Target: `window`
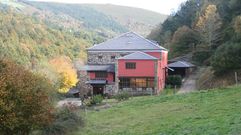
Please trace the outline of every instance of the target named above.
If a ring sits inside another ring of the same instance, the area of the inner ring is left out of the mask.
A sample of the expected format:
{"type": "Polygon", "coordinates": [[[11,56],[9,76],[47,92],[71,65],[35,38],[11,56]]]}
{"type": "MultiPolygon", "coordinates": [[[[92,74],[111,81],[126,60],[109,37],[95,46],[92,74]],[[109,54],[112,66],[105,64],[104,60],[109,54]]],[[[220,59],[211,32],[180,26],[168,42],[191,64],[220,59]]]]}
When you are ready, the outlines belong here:
{"type": "Polygon", "coordinates": [[[115,56],[111,56],[111,60],[114,61],[115,60],[115,56]]]}
{"type": "Polygon", "coordinates": [[[120,89],[125,88],[134,88],[132,89],[141,88],[154,88],[154,78],[120,78],[120,80],[119,85],[120,89]]]}
{"type": "Polygon", "coordinates": [[[102,60],[100,59],[104,58],[102,56],[98,56],[98,59],[102,60]]]}
{"type": "Polygon", "coordinates": [[[96,72],[95,74],[95,78],[107,78],[107,72],[96,72]]]}
{"type": "Polygon", "coordinates": [[[154,88],[154,78],[147,78],[147,87],[150,88],[154,88]]]}
{"type": "Polygon", "coordinates": [[[120,89],[126,88],[130,88],[130,78],[120,78],[120,80],[119,85],[120,89]]]}
{"type": "Polygon", "coordinates": [[[132,62],[127,62],[126,65],[126,69],[136,69],[136,63],[132,62]]]}
{"type": "Polygon", "coordinates": [[[135,79],[136,87],[137,88],[146,88],[147,86],[147,82],[146,78],[137,78],[135,79]]]}

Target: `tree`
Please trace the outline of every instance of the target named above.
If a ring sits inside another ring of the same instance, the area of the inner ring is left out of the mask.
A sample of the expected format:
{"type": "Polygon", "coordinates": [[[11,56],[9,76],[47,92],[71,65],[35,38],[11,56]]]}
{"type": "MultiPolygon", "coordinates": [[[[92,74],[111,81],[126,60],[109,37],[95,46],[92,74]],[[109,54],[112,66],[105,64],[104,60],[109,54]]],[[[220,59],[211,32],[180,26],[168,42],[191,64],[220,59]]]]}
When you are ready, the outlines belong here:
{"type": "Polygon", "coordinates": [[[241,35],[241,16],[237,16],[234,20],[234,26],[233,27],[236,33],[240,35],[241,35]]]}
{"type": "Polygon", "coordinates": [[[178,56],[186,54],[192,52],[195,48],[196,44],[198,43],[198,39],[199,37],[197,33],[193,30],[191,29],[187,26],[183,26],[179,28],[178,29],[174,34],[171,43],[171,49],[172,53],[174,56],[178,56]]]}
{"type": "Polygon", "coordinates": [[[59,92],[64,93],[68,92],[68,91],[71,87],[75,86],[78,81],[77,74],[77,72],[72,63],[71,59],[63,56],[63,57],[54,58],[49,62],[53,67],[60,75],[60,85],[59,92]]]}
{"type": "Polygon", "coordinates": [[[29,134],[32,130],[40,128],[52,122],[52,112],[53,108],[49,98],[49,92],[53,89],[46,79],[45,79],[26,70],[22,67],[13,63],[13,62],[6,60],[0,60],[0,120],[0,134],[7,135],[21,134],[25,135],[29,134]]]}
{"type": "Polygon", "coordinates": [[[215,53],[212,58],[211,65],[212,66],[214,70],[217,74],[232,70],[239,69],[241,68],[241,62],[240,64],[241,58],[241,47],[240,43],[225,43],[219,47],[215,53]]]}
{"type": "Polygon", "coordinates": [[[222,25],[221,19],[217,10],[217,9],[216,5],[208,5],[206,9],[204,14],[200,16],[196,24],[196,30],[200,33],[202,41],[203,48],[206,49],[211,50],[216,48],[218,44],[217,44],[221,39],[221,34],[220,30],[222,25]]]}

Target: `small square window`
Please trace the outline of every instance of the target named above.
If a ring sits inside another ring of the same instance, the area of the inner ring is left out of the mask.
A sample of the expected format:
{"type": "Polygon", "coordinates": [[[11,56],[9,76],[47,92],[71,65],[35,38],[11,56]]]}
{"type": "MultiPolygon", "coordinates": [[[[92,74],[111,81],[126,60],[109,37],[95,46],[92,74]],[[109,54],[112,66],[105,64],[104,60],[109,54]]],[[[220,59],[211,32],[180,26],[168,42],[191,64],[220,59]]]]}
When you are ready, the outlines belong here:
{"type": "Polygon", "coordinates": [[[102,59],[103,57],[102,56],[98,56],[98,59],[102,59]]]}
{"type": "Polygon", "coordinates": [[[111,56],[111,60],[115,60],[115,56],[111,56]]]}
{"type": "Polygon", "coordinates": [[[126,69],[136,69],[136,63],[132,62],[127,62],[125,66],[126,66],[126,69]]]}
{"type": "Polygon", "coordinates": [[[107,78],[107,73],[105,72],[96,72],[95,75],[96,78],[107,78]]]}

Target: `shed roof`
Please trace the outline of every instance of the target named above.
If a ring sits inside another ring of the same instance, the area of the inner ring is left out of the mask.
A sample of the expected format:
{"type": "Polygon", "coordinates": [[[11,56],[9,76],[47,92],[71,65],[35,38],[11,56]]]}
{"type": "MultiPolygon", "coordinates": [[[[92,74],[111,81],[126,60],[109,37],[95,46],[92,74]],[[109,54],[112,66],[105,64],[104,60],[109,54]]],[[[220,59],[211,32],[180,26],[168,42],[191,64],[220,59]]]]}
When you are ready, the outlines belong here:
{"type": "Polygon", "coordinates": [[[196,66],[188,62],[184,61],[177,61],[169,64],[168,63],[168,67],[173,68],[189,68],[194,67],[196,66]]]}
{"type": "Polygon", "coordinates": [[[115,65],[113,64],[109,65],[86,65],[84,68],[84,70],[89,71],[102,71],[111,72],[115,72],[115,65]]]}
{"type": "Polygon", "coordinates": [[[132,53],[123,57],[118,58],[121,60],[121,59],[126,60],[157,60],[157,58],[143,52],[138,51],[133,53],[132,53]]]}
{"type": "Polygon", "coordinates": [[[106,84],[108,82],[105,80],[90,80],[85,83],[87,84],[106,84]]]}
{"type": "Polygon", "coordinates": [[[113,50],[111,51],[124,50],[122,51],[127,50],[167,50],[156,43],[157,42],[151,41],[133,32],[128,32],[102,43],[95,45],[87,49],[89,51],[108,51],[113,50]]]}

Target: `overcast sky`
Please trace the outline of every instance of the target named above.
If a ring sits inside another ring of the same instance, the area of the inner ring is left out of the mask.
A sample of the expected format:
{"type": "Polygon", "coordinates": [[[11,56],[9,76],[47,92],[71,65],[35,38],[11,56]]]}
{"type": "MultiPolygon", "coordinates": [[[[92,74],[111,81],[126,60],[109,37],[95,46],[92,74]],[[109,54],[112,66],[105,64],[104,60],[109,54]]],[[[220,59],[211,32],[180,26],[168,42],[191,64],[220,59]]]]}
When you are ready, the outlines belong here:
{"type": "Polygon", "coordinates": [[[127,6],[136,7],[150,10],[165,14],[169,14],[173,11],[176,11],[181,3],[185,2],[187,0],[34,0],[37,1],[49,1],[56,2],[73,3],[90,3],[107,4],[111,4],[127,6]]]}

